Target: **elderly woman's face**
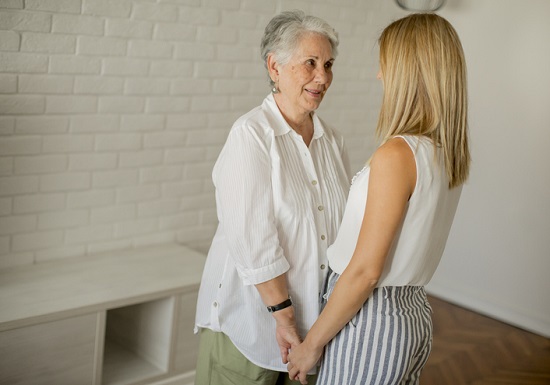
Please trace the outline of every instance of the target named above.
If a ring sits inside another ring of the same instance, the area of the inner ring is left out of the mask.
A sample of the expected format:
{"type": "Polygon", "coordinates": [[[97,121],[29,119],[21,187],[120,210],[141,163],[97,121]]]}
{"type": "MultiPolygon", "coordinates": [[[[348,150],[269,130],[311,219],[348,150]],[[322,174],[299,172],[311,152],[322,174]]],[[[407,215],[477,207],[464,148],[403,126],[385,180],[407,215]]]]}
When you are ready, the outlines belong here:
{"type": "Polygon", "coordinates": [[[310,113],[318,108],[322,100],[332,81],[333,76],[332,71],[332,67],[334,60],[330,43],[326,37],[313,33],[302,36],[289,62],[283,66],[279,66],[279,71],[278,86],[280,91],[279,96],[285,98],[285,105],[296,113],[310,113]]]}

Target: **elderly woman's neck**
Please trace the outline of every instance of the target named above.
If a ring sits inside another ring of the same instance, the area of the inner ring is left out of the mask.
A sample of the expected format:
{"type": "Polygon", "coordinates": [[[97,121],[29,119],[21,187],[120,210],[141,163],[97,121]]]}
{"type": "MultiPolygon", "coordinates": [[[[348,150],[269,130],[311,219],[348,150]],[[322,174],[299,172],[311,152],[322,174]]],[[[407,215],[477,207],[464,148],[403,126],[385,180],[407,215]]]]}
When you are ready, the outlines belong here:
{"type": "Polygon", "coordinates": [[[290,108],[286,108],[285,104],[279,102],[276,97],[277,104],[281,113],[286,121],[295,132],[301,135],[306,145],[309,146],[312,139],[314,130],[313,125],[312,113],[307,111],[302,112],[300,111],[294,111],[290,108]]]}
{"type": "Polygon", "coordinates": [[[298,116],[298,119],[293,119],[287,116],[283,113],[285,119],[292,129],[301,136],[305,144],[306,144],[308,147],[313,137],[314,128],[313,127],[313,121],[310,113],[302,116],[298,116]]]}

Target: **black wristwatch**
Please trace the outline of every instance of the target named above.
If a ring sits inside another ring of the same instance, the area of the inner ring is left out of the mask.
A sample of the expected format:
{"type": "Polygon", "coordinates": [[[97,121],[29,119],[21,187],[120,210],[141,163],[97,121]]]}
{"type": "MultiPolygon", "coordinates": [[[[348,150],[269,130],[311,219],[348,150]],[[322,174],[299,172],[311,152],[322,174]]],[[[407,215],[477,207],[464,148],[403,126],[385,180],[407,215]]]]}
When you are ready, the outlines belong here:
{"type": "Polygon", "coordinates": [[[292,301],[291,297],[289,295],[289,298],[282,302],[276,305],[272,306],[267,306],[267,310],[271,313],[284,309],[292,305],[293,304],[292,301]]]}

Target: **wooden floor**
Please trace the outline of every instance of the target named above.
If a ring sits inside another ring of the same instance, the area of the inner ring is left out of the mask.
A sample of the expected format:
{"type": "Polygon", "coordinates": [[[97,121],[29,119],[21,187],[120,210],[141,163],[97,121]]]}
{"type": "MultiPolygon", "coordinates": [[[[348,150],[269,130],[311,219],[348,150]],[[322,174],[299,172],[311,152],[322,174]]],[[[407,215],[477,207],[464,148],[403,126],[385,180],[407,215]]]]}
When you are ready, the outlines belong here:
{"type": "Polygon", "coordinates": [[[434,337],[432,353],[423,371],[420,385],[535,385],[550,384],[550,339],[537,335],[453,305],[434,297],[429,298],[433,309],[434,337]]]}

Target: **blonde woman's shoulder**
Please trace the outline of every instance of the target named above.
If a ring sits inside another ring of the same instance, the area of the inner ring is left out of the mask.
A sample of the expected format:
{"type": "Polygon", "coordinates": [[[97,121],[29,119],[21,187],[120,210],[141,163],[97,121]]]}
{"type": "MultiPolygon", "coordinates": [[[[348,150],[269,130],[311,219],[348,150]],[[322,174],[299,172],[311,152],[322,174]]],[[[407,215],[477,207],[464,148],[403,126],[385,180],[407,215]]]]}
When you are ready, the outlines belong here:
{"type": "Polygon", "coordinates": [[[406,185],[410,187],[412,192],[416,183],[416,163],[414,155],[408,143],[402,137],[394,137],[382,144],[374,153],[370,162],[371,172],[384,178],[392,178],[401,179],[406,185]]]}

